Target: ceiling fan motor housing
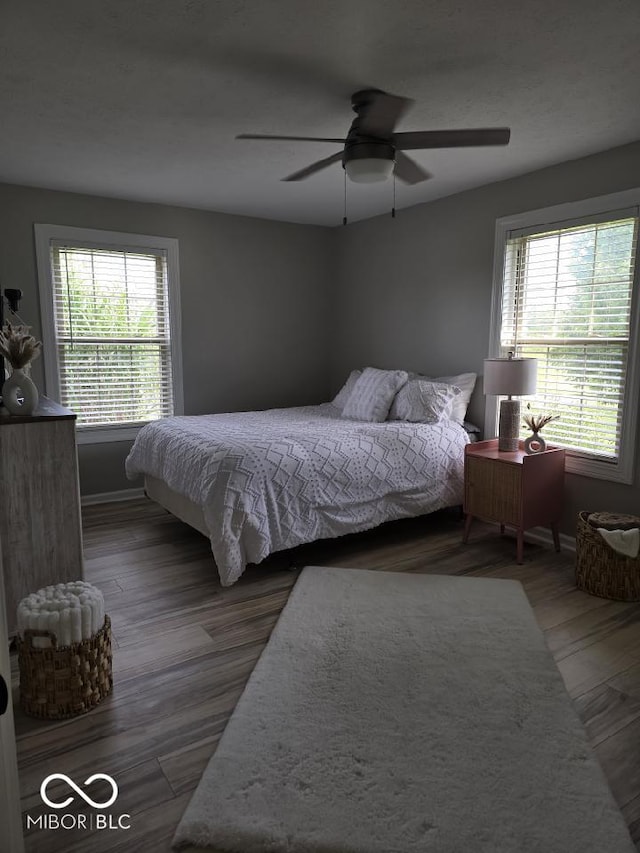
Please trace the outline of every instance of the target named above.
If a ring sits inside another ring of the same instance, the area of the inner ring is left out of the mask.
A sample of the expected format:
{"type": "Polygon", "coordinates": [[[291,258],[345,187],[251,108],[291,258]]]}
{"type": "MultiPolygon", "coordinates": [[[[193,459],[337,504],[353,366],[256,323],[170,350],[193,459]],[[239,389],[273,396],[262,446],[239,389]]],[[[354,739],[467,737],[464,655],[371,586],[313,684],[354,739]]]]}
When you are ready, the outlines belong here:
{"type": "Polygon", "coordinates": [[[352,98],[352,107],[357,116],[353,121],[346,139],[342,160],[343,168],[349,163],[358,160],[381,160],[395,162],[395,147],[392,143],[391,138],[381,138],[362,133],[360,127],[362,119],[376,95],[381,94],[381,90],[375,89],[366,89],[353,93],[352,98]]]}

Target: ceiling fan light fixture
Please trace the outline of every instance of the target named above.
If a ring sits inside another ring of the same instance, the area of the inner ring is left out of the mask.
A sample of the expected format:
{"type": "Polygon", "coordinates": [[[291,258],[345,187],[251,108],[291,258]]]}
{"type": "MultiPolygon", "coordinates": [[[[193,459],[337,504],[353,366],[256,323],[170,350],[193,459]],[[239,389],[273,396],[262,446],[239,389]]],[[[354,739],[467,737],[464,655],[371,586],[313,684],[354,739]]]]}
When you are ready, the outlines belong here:
{"type": "Polygon", "coordinates": [[[369,158],[359,158],[348,161],[343,165],[350,180],[357,183],[371,183],[385,181],[391,176],[394,166],[394,159],[369,158]]]}

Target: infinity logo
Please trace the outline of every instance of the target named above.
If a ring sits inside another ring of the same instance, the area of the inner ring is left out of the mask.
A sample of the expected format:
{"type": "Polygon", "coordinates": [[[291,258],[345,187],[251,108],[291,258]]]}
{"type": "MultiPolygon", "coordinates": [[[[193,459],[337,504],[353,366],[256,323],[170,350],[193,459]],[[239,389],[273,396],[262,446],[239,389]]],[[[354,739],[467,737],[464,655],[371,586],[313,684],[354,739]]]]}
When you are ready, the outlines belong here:
{"type": "Polygon", "coordinates": [[[93,800],[68,777],[64,774],[59,773],[55,773],[46,777],[43,781],[40,788],[40,794],[44,803],[50,807],[56,809],[61,809],[65,808],[75,799],[72,795],[62,802],[58,803],[54,802],[47,797],[46,790],[47,786],[54,780],[61,780],[65,782],[90,806],[97,809],[106,809],[114,803],[118,796],[118,787],[114,779],[106,774],[100,773],[95,774],[87,778],[83,784],[85,787],[92,784],[95,780],[102,779],[106,781],[111,785],[112,793],[111,797],[104,803],[98,803],[93,800]]]}

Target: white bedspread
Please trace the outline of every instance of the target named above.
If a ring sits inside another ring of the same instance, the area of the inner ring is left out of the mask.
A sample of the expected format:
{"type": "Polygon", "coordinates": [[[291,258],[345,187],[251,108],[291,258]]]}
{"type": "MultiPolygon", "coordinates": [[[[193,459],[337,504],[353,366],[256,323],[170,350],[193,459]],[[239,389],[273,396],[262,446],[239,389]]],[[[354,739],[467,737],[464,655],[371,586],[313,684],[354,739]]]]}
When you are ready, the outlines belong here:
{"type": "Polygon", "coordinates": [[[175,417],[152,422],[141,430],[125,463],[130,480],[143,473],[165,481],[169,487],[202,507],[222,585],[230,585],[239,578],[248,562],[257,563],[273,552],[320,539],[373,528],[384,521],[418,515],[462,503],[464,446],[469,440],[464,428],[452,422],[430,425],[401,422],[367,423],[342,419],[332,404],[242,413],[175,417]]]}

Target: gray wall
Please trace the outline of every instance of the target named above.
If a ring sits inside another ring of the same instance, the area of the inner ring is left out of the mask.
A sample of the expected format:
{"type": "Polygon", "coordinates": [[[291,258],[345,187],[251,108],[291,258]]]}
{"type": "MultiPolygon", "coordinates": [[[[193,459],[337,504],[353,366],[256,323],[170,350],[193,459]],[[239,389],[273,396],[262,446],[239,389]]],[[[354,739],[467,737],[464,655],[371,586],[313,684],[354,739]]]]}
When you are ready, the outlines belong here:
{"type": "MultiPolygon", "coordinates": [[[[494,236],[496,219],[507,215],[640,186],[640,142],[398,212],[396,220],[382,216],[338,230],[337,265],[339,276],[335,290],[331,379],[332,388],[338,387],[352,367],[368,365],[390,368],[404,367],[435,375],[473,370],[480,374],[489,343],[494,236]]],[[[567,477],[567,507],[562,527],[567,532],[574,531],[576,513],[581,509],[600,509],[636,513],[640,512],[640,448],[636,450],[636,479],[631,487],[572,475],[567,477]]],[[[469,418],[483,426],[484,400],[479,387],[472,400],[469,418]]]]}
{"type": "MultiPolygon", "coordinates": [[[[495,220],[501,216],[640,186],[640,142],[399,212],[395,220],[385,216],[331,230],[159,205],[144,204],[0,184],[0,285],[24,289],[21,314],[41,336],[33,235],[34,222],[63,224],[179,238],[185,408],[188,414],[314,403],[329,398],[353,366],[405,367],[434,374],[481,370],[488,348],[495,220]]],[[[582,508],[637,512],[640,505],[640,447],[636,455],[636,480],[631,487],[575,476],[568,476],[568,504],[563,528],[572,533],[576,511],[582,508]]],[[[130,443],[80,446],[81,487],[84,495],[128,488],[122,466],[130,443]]],[[[485,399],[477,389],[470,408],[469,418],[483,425],[485,399]]],[[[35,364],[34,379],[43,388],[42,365],[35,364]]]]}
{"type": "MultiPolygon", "coordinates": [[[[189,414],[307,404],[328,399],[326,332],[330,306],[328,289],[332,276],[334,233],[326,228],[288,224],[161,205],[145,204],[0,184],[0,286],[21,288],[25,295],[19,313],[42,338],[34,250],[33,223],[49,223],[171,237],[179,239],[185,412],[189,414]]],[[[85,495],[133,487],[125,478],[123,463],[131,442],[79,446],[81,489],[85,495]]],[[[34,363],[33,376],[40,389],[44,387],[42,364],[34,363]]]]}

